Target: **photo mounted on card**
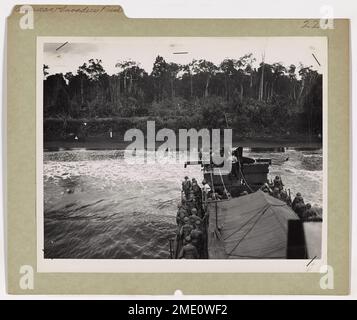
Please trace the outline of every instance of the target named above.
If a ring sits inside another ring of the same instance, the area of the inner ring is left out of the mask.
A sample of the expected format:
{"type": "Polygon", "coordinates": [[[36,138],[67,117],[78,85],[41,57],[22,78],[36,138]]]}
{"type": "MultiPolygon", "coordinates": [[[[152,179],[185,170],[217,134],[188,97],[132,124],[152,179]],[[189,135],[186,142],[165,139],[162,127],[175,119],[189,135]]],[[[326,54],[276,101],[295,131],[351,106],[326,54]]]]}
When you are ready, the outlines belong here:
{"type": "Polygon", "coordinates": [[[188,294],[344,294],[348,292],[349,270],[349,20],[234,20],[137,19],[127,18],[119,6],[18,6],[8,19],[7,68],[8,160],[8,284],[10,293],[121,294],[172,294],[177,288],[188,294]]]}

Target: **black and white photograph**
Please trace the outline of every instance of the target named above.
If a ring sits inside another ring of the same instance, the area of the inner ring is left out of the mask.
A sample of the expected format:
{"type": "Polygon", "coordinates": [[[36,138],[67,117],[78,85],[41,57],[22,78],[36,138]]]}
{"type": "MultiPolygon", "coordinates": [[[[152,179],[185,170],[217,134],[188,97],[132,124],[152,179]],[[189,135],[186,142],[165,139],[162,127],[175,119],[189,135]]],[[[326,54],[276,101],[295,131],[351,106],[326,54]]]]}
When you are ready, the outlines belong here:
{"type": "Polygon", "coordinates": [[[326,181],[325,168],[327,152],[325,145],[326,123],[327,40],[323,37],[162,37],[72,38],[51,37],[38,40],[38,85],[40,92],[38,107],[41,147],[38,153],[41,161],[39,215],[39,254],[44,261],[95,260],[99,263],[109,260],[166,260],[173,263],[185,260],[201,260],[207,264],[210,260],[249,261],[274,261],[279,260],[304,261],[302,270],[306,269],[305,261],[322,259],[326,250],[326,181]]]}

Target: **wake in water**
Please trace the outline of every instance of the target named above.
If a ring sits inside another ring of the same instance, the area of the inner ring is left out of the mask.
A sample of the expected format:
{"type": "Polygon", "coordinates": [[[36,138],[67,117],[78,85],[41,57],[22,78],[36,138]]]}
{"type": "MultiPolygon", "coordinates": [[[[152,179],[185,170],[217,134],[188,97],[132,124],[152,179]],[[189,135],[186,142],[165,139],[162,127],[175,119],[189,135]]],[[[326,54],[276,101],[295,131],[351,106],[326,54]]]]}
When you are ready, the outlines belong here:
{"type": "MultiPolygon", "coordinates": [[[[176,232],[176,217],[177,204],[180,200],[181,181],[185,174],[202,182],[202,172],[199,166],[184,167],[182,163],[174,164],[162,164],[130,165],[123,160],[123,151],[98,151],[74,150],[72,151],[44,152],[44,214],[45,258],[98,259],[166,259],[169,255],[169,240],[176,232]]],[[[306,201],[318,207],[322,207],[322,150],[297,151],[288,149],[284,152],[245,150],[246,155],[257,158],[271,158],[270,178],[280,174],[286,187],[291,189],[292,196],[297,192],[301,192],[306,201]]]]}

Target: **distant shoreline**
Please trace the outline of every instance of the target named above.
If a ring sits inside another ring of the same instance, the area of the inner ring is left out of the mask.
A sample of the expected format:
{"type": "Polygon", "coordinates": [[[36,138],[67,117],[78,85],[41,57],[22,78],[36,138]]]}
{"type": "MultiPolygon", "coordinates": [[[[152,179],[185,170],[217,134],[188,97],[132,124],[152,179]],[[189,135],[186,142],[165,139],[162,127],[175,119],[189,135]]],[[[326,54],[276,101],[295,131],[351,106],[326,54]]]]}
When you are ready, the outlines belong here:
{"type": "MultiPolygon", "coordinates": [[[[88,138],[84,141],[62,141],[64,140],[44,141],[44,147],[45,151],[55,151],[65,149],[69,150],[74,149],[103,150],[123,150],[133,142],[124,142],[123,139],[112,139],[100,136],[101,137],[92,137],[88,138]]],[[[236,147],[238,146],[256,148],[281,148],[286,147],[312,149],[322,149],[322,141],[310,141],[307,139],[301,139],[301,137],[294,139],[290,137],[288,138],[279,138],[271,137],[269,138],[243,139],[233,138],[233,146],[236,147]]],[[[156,148],[160,146],[164,142],[156,142],[156,148]]]]}

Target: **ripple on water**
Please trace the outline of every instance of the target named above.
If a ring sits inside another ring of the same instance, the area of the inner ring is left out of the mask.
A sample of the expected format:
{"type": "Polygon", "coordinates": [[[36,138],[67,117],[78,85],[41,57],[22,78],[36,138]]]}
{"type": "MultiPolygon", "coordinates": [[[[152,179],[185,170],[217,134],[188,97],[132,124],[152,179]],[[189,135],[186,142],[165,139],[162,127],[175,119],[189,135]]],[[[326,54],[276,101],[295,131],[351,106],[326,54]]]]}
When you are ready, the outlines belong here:
{"type": "MultiPolygon", "coordinates": [[[[169,254],[169,240],[176,231],[175,215],[180,197],[181,179],[187,175],[202,182],[202,173],[199,166],[189,166],[185,169],[182,163],[176,164],[159,164],[133,165],[125,162],[120,151],[78,151],[46,152],[44,158],[44,206],[45,258],[71,258],[122,259],[167,258],[169,254]]],[[[289,150],[285,152],[250,152],[251,157],[272,158],[270,178],[280,174],[286,186],[290,189],[292,194],[300,191],[309,202],[318,206],[322,206],[322,152],[309,152],[289,150]]]]}

